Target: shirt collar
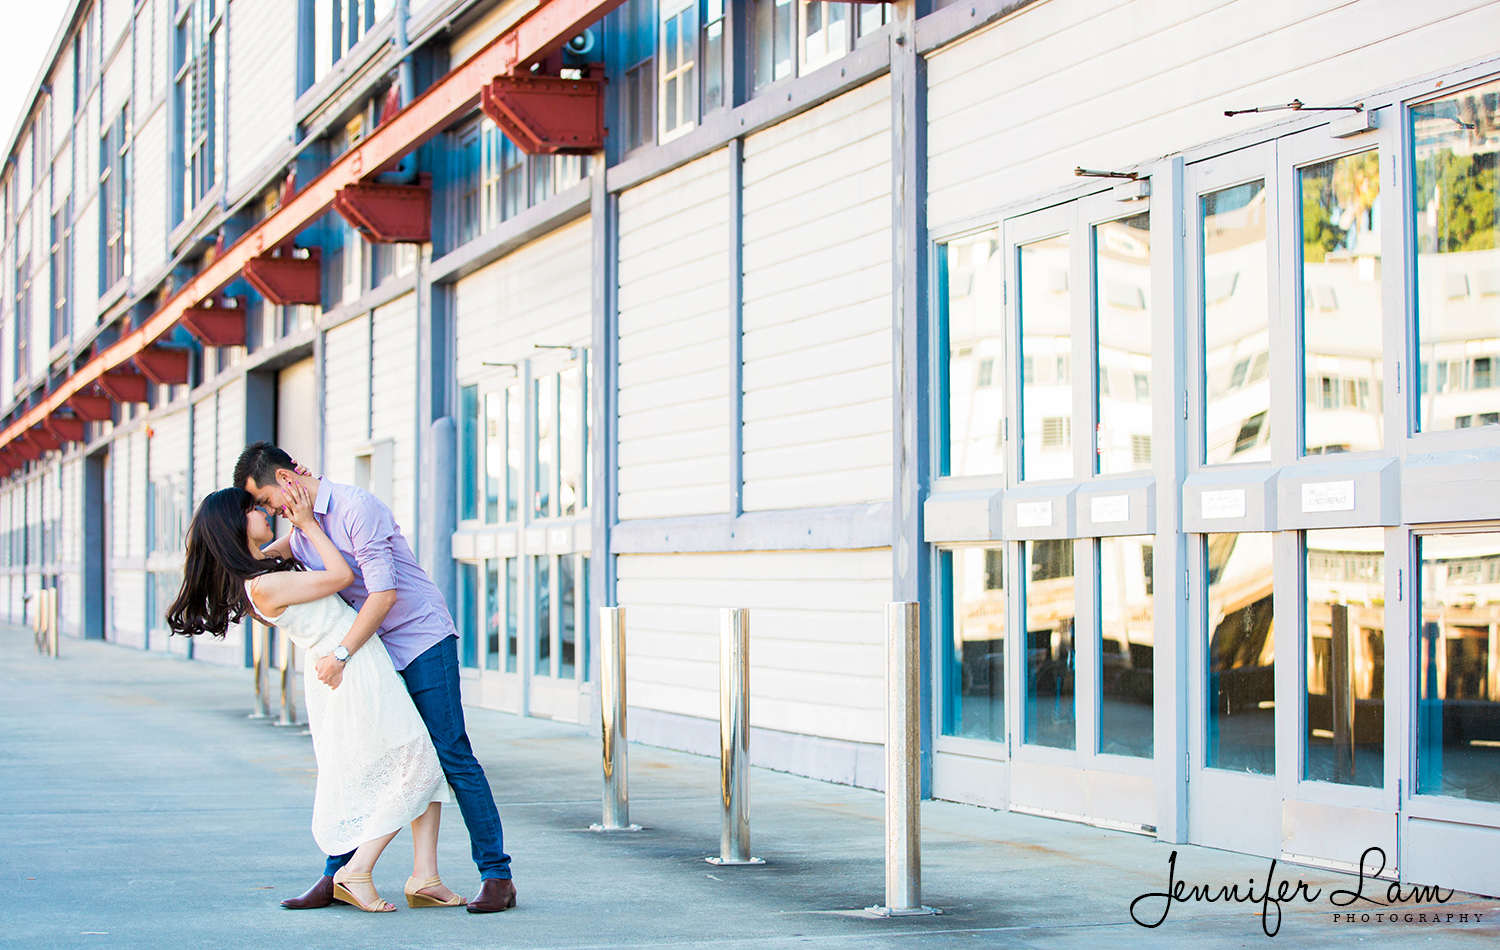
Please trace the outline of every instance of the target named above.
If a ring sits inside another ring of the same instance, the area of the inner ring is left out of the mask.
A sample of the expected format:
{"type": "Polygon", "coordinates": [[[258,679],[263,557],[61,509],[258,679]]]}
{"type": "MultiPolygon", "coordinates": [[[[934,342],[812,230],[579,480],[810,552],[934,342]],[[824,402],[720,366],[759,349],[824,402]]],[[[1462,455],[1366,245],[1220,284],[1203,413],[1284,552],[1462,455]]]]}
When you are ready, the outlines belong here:
{"type": "Polygon", "coordinates": [[[325,478],[319,477],[319,488],[314,504],[314,513],[321,515],[327,515],[332,498],[331,484],[325,478]]]}

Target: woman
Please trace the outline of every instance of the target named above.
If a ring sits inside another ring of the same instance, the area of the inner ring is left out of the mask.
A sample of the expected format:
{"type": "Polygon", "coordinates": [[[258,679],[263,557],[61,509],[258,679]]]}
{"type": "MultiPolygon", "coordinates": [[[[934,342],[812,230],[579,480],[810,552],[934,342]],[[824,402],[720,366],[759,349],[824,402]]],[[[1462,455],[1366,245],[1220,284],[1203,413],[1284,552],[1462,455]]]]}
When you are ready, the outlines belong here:
{"type": "MultiPolygon", "coordinates": [[[[436,855],[441,803],[449,800],[447,784],[428,733],[378,636],[348,658],[339,687],[333,690],[316,677],[309,662],[305,679],[306,707],[318,768],[312,827],[319,848],[326,854],[355,854],[333,879],[335,898],[369,912],[395,911],[395,906],[381,899],[370,878],[374,863],[402,826],[412,825],[415,868],[404,889],[410,907],[463,906],[465,901],[441,885],[436,855]]],[[[208,632],[223,638],[227,627],[249,613],[277,628],[315,659],[333,652],[352,625],[357,613],[336,595],[353,580],[353,572],[313,515],[313,496],[294,482],[283,487],[289,506],[279,512],[311,540],[328,570],[310,572],[294,559],[275,556],[261,549],[275,539],[266,517],[248,492],[233,487],[205,497],[188,530],[183,588],[166,616],[172,632],[188,636],[208,632]]]]}

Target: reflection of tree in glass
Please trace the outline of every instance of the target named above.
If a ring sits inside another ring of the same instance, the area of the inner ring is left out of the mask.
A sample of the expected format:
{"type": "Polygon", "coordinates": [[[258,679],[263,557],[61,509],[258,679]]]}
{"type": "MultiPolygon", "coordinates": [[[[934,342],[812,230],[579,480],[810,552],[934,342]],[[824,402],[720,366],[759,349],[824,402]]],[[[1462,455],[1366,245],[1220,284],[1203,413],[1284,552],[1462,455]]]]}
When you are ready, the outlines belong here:
{"type": "Polygon", "coordinates": [[[1379,160],[1375,150],[1308,166],[1301,171],[1303,245],[1304,262],[1323,262],[1328,253],[1349,247],[1356,222],[1374,206],[1379,194],[1379,160]]]}
{"type": "Polygon", "coordinates": [[[1415,177],[1416,203],[1419,209],[1428,209],[1436,221],[1437,232],[1431,235],[1419,233],[1419,251],[1441,253],[1495,248],[1498,228],[1496,194],[1500,179],[1496,168],[1500,150],[1478,151],[1468,155],[1456,155],[1451,148],[1444,148],[1416,162],[1415,177]]]}

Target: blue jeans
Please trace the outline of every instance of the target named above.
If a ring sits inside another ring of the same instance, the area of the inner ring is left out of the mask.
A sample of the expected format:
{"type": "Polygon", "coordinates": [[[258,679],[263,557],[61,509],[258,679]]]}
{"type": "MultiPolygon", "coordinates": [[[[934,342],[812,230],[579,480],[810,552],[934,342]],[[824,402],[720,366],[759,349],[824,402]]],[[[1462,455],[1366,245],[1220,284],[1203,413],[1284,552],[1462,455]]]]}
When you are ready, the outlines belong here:
{"type": "MultiPolygon", "coordinates": [[[[450,636],[431,647],[400,671],[419,714],[429,730],[439,759],[455,797],[471,839],[472,855],[483,879],[511,879],[510,857],[504,853],[502,825],[488,781],[472,750],[466,731],[460,696],[457,638],[450,636]]],[[[325,873],[331,875],[353,858],[351,853],[327,858],[325,873]]]]}

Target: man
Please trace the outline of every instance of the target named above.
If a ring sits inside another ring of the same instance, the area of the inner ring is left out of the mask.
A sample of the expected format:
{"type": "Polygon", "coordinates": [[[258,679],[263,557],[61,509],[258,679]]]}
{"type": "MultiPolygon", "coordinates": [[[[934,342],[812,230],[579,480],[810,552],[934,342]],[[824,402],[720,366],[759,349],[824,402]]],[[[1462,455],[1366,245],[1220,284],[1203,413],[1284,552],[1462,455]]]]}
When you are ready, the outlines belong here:
{"type": "MultiPolygon", "coordinates": [[[[316,662],[316,674],[335,690],[341,681],[344,661],[373,635],[379,635],[407,686],[417,710],[427,727],[471,838],[472,854],[483,880],[479,895],[466,905],[471,913],[499,912],[516,905],[516,890],[511,879],[510,858],[503,851],[503,830],[490,787],[467,737],[461,703],[455,626],[439,591],[415,560],[388,506],[366,491],[310,475],[274,444],[263,441],[246,446],[235,467],[233,481],[271,511],[285,507],[284,488],[294,481],[315,496],[314,515],[354,571],[355,580],[339,594],[358,613],[346,642],[355,644],[349,654],[324,656],[316,662]]],[[[333,876],[353,855],[328,856],[322,878],[302,896],[281,901],[288,910],[324,907],[333,903],[333,876]]],[[[313,545],[296,529],[270,549],[283,548],[312,570],[324,566],[313,545]]]]}

